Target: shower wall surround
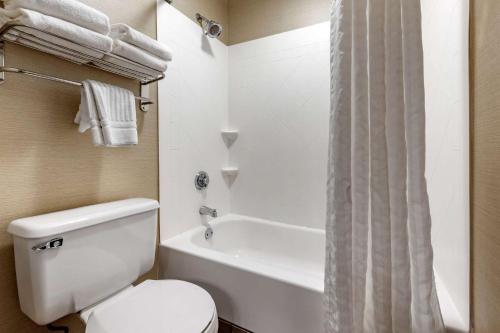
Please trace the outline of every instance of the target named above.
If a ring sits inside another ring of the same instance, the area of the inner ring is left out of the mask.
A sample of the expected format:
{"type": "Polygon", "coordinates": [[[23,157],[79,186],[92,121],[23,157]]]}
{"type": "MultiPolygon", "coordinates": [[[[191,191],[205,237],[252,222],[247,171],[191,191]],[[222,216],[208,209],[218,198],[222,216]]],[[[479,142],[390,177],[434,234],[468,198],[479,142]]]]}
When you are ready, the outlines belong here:
{"type": "Polygon", "coordinates": [[[176,58],[169,68],[169,75],[159,86],[159,101],[163,109],[159,116],[160,132],[160,158],[161,238],[166,239],[205,222],[198,214],[198,206],[205,205],[218,209],[219,214],[231,212],[316,228],[323,228],[325,212],[326,174],[329,107],[329,73],[323,69],[329,68],[329,23],[323,23],[228,47],[217,40],[202,37],[200,27],[170,5],[158,3],[158,38],[172,46],[176,58]],[[198,170],[207,171],[212,178],[208,189],[200,192],[194,188],[194,176],[198,170]],[[224,129],[235,129],[241,131],[238,139],[228,150],[219,132],[224,129]],[[227,184],[221,174],[221,167],[235,166],[240,168],[240,173],[232,185],[227,184]]]}
{"type": "Polygon", "coordinates": [[[202,219],[198,212],[199,206],[206,205],[216,208],[221,215],[229,212],[229,190],[221,175],[221,169],[228,161],[229,153],[221,137],[220,131],[227,127],[228,113],[228,47],[216,39],[209,39],[202,35],[200,27],[176,9],[161,0],[158,4],[158,39],[171,47],[174,55],[174,60],[169,67],[167,78],[159,84],[159,103],[163,106],[159,116],[160,168],[160,197],[161,203],[160,218],[162,222],[161,239],[165,239],[197,226],[206,221],[206,217],[202,219]],[[202,170],[208,172],[210,177],[210,183],[207,190],[201,191],[195,190],[194,179],[196,173],[202,170]]]}
{"type": "Polygon", "coordinates": [[[231,165],[239,166],[240,174],[231,188],[231,210],[235,213],[263,218],[275,221],[316,228],[324,228],[326,212],[326,175],[328,147],[330,87],[329,62],[330,58],[329,43],[329,22],[315,25],[231,46],[229,50],[229,127],[240,130],[240,137],[231,148],[230,157],[231,165]]]}
{"type": "Polygon", "coordinates": [[[468,22],[469,18],[468,1],[460,0],[441,1],[429,0],[422,0],[424,59],[426,93],[427,171],[428,189],[433,227],[432,231],[436,271],[448,290],[460,316],[468,327],[469,309],[469,144],[469,135],[468,22]]]}

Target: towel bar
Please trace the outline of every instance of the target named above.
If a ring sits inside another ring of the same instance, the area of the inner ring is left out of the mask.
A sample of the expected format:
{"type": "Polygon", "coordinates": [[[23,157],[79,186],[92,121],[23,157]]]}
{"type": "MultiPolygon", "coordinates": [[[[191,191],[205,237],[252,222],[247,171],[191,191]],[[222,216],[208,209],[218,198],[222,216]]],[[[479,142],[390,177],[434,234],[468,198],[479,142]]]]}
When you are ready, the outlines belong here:
{"type": "MultiPolygon", "coordinates": [[[[47,75],[31,71],[18,68],[10,67],[0,66],[0,72],[4,73],[6,72],[10,73],[21,74],[46,80],[67,84],[77,86],[84,86],[81,82],[74,81],[52,76],[47,75]]],[[[142,105],[148,105],[155,104],[150,99],[145,97],[135,96],[135,99],[140,101],[142,105]]],[[[5,78],[0,78],[0,85],[4,79],[5,78]]]]}
{"type": "Polygon", "coordinates": [[[20,45],[53,55],[57,57],[74,63],[76,58],[78,64],[88,66],[116,74],[125,77],[138,80],[140,84],[140,97],[136,97],[140,102],[140,109],[147,112],[147,106],[155,103],[150,99],[144,96],[148,94],[147,85],[163,79],[165,74],[143,65],[110,53],[105,52],[75,43],[75,42],[47,32],[28,28],[34,31],[38,31],[76,45],[83,50],[87,49],[92,52],[84,53],[58,44],[54,44],[46,40],[18,29],[25,27],[17,24],[7,24],[0,27],[0,84],[5,81],[5,72],[21,74],[57,82],[81,86],[81,82],[77,82],[13,67],[5,67],[5,56],[4,43],[7,42],[20,45]],[[134,69],[118,65],[114,62],[108,61],[104,59],[105,55],[108,59],[125,61],[134,65],[134,69]],[[21,37],[18,41],[7,38],[10,35],[18,36],[23,34],[30,36],[29,44],[24,44],[21,37]],[[101,54],[98,57],[87,54],[101,54]]]}

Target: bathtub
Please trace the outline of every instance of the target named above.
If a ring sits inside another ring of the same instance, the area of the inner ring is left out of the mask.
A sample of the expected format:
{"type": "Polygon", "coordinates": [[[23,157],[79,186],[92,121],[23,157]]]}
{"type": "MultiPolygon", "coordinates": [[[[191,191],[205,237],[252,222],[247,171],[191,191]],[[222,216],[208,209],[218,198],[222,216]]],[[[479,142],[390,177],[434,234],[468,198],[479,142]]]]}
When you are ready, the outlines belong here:
{"type": "MultiPolygon", "coordinates": [[[[217,306],[219,317],[256,333],[323,333],[323,291],[325,235],[324,231],[278,223],[255,218],[231,214],[213,220],[210,224],[215,232],[210,240],[205,239],[205,227],[195,228],[160,244],[161,278],[174,278],[190,281],[204,287],[213,297],[217,306]]],[[[447,326],[454,329],[449,332],[467,332],[456,316],[451,299],[438,284],[438,292],[444,303],[443,315],[447,326]]]]}

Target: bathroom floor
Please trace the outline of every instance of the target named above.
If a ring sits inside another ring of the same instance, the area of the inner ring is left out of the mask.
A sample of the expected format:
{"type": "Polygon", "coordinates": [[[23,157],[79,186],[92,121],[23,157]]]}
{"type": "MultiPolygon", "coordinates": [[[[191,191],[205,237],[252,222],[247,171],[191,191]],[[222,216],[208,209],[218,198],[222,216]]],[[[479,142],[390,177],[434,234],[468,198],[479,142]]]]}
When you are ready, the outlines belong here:
{"type": "Polygon", "coordinates": [[[246,330],[235,326],[230,323],[225,321],[221,319],[219,319],[219,328],[218,333],[253,333],[251,332],[246,330]]]}

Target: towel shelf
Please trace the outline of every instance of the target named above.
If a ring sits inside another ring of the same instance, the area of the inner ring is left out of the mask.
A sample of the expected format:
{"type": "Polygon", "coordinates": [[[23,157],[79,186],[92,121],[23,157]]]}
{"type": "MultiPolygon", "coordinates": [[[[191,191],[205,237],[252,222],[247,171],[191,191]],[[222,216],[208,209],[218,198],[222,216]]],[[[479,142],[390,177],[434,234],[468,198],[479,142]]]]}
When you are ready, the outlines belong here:
{"type": "Polygon", "coordinates": [[[161,80],[165,77],[164,73],[122,57],[79,44],[75,42],[47,32],[15,24],[6,24],[0,28],[0,84],[5,81],[5,73],[25,74],[24,75],[77,86],[81,86],[82,83],[23,69],[10,67],[5,67],[5,42],[16,44],[50,54],[62,59],[81,65],[85,65],[132,79],[139,81],[141,96],[135,98],[140,101],[140,109],[147,112],[147,105],[155,104],[146,96],[148,91],[146,86],[154,82],[161,80]],[[36,31],[66,42],[65,45],[75,45],[81,51],[58,44],[53,43],[47,39],[43,39],[27,32],[26,29],[18,30],[23,27],[31,30],[36,31]],[[124,67],[115,62],[130,64],[130,67],[124,67]]]}

